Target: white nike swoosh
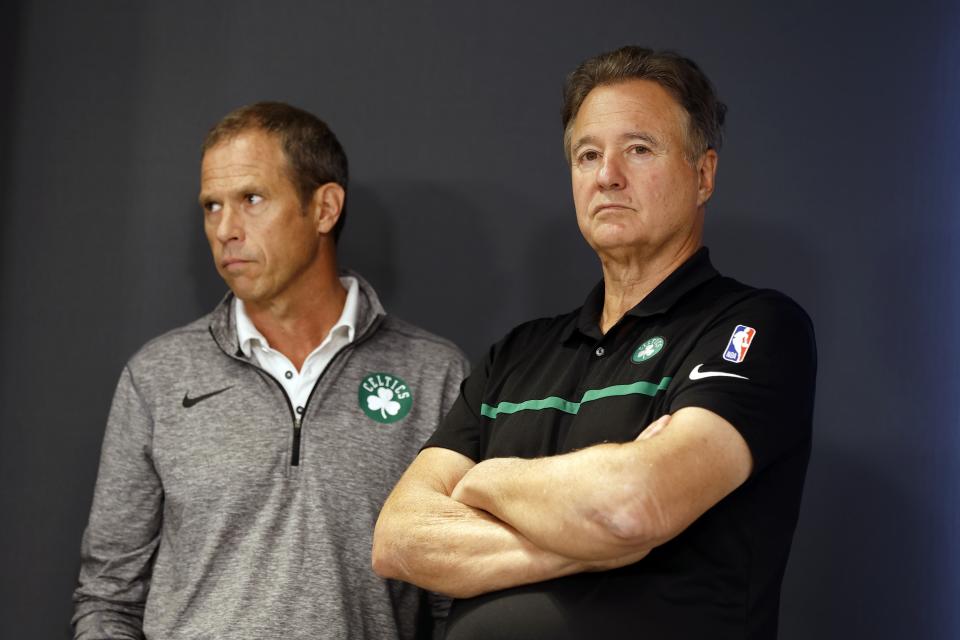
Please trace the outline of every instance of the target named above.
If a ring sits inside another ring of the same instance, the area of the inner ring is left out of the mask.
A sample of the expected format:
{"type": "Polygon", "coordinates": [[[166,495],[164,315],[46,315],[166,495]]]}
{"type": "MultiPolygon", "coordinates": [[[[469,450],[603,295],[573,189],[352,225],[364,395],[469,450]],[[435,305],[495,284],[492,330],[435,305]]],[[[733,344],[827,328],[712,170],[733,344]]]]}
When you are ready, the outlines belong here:
{"type": "Polygon", "coordinates": [[[701,372],[700,368],[703,364],[699,364],[690,371],[689,376],[690,380],[697,380],[712,377],[729,377],[749,380],[749,378],[741,375],[723,372],[701,372]]]}

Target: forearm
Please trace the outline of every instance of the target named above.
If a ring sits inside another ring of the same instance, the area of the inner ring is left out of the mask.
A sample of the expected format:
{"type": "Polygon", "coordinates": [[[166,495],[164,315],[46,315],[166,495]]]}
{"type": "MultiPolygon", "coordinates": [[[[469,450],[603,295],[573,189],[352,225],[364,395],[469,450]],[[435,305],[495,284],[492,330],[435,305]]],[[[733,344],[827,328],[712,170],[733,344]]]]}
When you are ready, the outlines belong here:
{"type": "Polygon", "coordinates": [[[734,427],[714,413],[691,406],[656,422],[636,440],[620,444],[600,444],[571,453],[532,460],[509,458],[486,460],[464,473],[451,496],[462,503],[487,511],[512,526],[539,547],[567,557],[596,561],[613,560],[629,554],[642,554],[676,536],[701,515],[747,479],[752,463],[749,448],[734,427]]]}
{"type": "Polygon", "coordinates": [[[553,578],[584,570],[583,563],[540,549],[509,526],[486,513],[458,503],[447,497],[439,499],[419,499],[416,508],[402,500],[385,507],[375,532],[374,545],[374,568],[380,575],[413,583],[423,588],[460,598],[553,578]]]}
{"type": "Polygon", "coordinates": [[[455,501],[447,495],[463,472],[448,476],[449,483],[427,473],[432,459],[444,459],[459,455],[445,450],[426,450],[400,482],[383,507],[374,534],[373,562],[375,571],[383,577],[400,579],[430,590],[461,598],[562,576],[593,568],[590,564],[539,548],[514,528],[485,512],[455,501]]]}
{"type": "Polygon", "coordinates": [[[98,609],[86,614],[82,614],[78,612],[74,619],[74,640],[142,640],[142,610],[137,614],[107,609],[98,609]]]}
{"type": "Polygon", "coordinates": [[[153,558],[160,539],[163,503],[163,487],[150,455],[152,422],[144,402],[137,391],[129,368],[124,368],[115,394],[105,435],[89,519],[82,541],[79,577],[73,599],[75,604],[72,622],[75,628],[75,638],[86,640],[102,638],[142,638],[142,621],[151,578],[153,558]]]}
{"type": "Polygon", "coordinates": [[[145,604],[149,589],[152,558],[160,537],[148,523],[146,531],[139,526],[156,518],[145,518],[133,511],[123,509],[124,503],[105,505],[102,496],[106,488],[105,484],[98,485],[90,520],[81,545],[81,558],[78,584],[73,596],[74,604],[73,624],[75,640],[138,639],[143,637],[142,626],[145,604]],[[109,516],[118,511],[123,521],[109,516]],[[144,545],[140,536],[152,535],[144,545]],[[129,538],[118,532],[131,534],[129,538]],[[124,529],[124,522],[130,528],[124,529]]]}
{"type": "Polygon", "coordinates": [[[645,494],[643,473],[624,473],[623,469],[637,463],[629,445],[603,444],[569,454],[536,459],[498,458],[482,462],[468,472],[453,492],[453,498],[469,506],[486,511],[511,526],[537,546],[563,556],[591,562],[609,561],[626,555],[645,554],[653,545],[645,542],[632,527],[632,521],[619,523],[634,498],[645,494]],[[612,484],[610,478],[620,478],[619,485],[612,484]]]}

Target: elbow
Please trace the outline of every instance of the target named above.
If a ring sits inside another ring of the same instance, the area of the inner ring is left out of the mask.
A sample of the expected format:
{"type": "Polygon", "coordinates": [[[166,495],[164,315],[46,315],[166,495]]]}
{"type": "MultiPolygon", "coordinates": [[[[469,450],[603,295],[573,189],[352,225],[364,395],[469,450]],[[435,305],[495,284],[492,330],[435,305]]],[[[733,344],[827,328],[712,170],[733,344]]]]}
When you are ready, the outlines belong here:
{"type": "Polygon", "coordinates": [[[629,549],[652,548],[673,537],[667,514],[655,498],[648,495],[633,495],[608,506],[604,509],[598,509],[594,515],[594,522],[612,547],[629,549]]]}
{"type": "Polygon", "coordinates": [[[384,579],[394,579],[401,580],[422,586],[418,568],[421,563],[417,561],[416,552],[416,538],[405,527],[403,521],[392,518],[387,513],[382,513],[374,529],[371,552],[371,566],[375,574],[384,579]]]}
{"type": "Polygon", "coordinates": [[[403,579],[398,570],[400,564],[398,560],[399,556],[395,544],[391,544],[389,533],[383,524],[381,515],[381,520],[377,524],[374,531],[371,557],[372,569],[379,577],[387,579],[403,579]]]}
{"type": "Polygon", "coordinates": [[[390,520],[382,515],[374,530],[371,554],[372,569],[376,575],[384,579],[402,580],[427,590],[434,591],[453,598],[463,598],[475,596],[483,592],[471,587],[464,586],[457,577],[460,573],[455,566],[444,563],[438,563],[436,554],[429,553],[418,540],[415,535],[405,535],[402,522],[394,523],[398,526],[391,526],[390,520]]]}
{"type": "Polygon", "coordinates": [[[382,578],[391,578],[392,570],[389,555],[383,544],[378,542],[375,537],[371,553],[371,561],[372,569],[376,575],[382,578]]]}
{"type": "Polygon", "coordinates": [[[409,580],[405,573],[401,571],[402,564],[399,554],[388,545],[380,545],[374,544],[371,556],[372,569],[377,576],[386,579],[392,579],[409,580]]]}

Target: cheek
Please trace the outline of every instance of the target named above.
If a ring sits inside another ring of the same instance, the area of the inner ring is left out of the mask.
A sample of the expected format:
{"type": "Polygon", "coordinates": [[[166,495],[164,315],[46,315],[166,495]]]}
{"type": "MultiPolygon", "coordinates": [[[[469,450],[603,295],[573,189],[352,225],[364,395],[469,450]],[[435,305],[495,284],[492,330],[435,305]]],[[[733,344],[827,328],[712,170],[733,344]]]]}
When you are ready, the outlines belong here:
{"type": "Polygon", "coordinates": [[[302,252],[302,239],[298,237],[292,225],[286,226],[274,225],[264,229],[254,237],[248,237],[247,247],[250,252],[258,257],[272,271],[283,272],[292,268],[292,263],[296,262],[296,256],[302,252]]]}
{"type": "Polygon", "coordinates": [[[576,212],[578,217],[585,216],[588,210],[592,195],[589,183],[585,178],[574,175],[572,182],[572,195],[576,212]]]}
{"type": "Polygon", "coordinates": [[[214,255],[218,255],[221,247],[219,242],[216,238],[216,232],[215,228],[205,222],[204,227],[204,233],[210,247],[214,255]]]}
{"type": "Polygon", "coordinates": [[[649,174],[643,178],[642,188],[648,195],[649,201],[659,209],[665,212],[672,212],[676,210],[685,210],[690,207],[690,200],[696,198],[696,189],[691,187],[690,181],[683,175],[679,175],[675,172],[663,171],[649,174]]]}
{"type": "Polygon", "coordinates": [[[672,172],[661,166],[654,170],[649,170],[640,172],[634,176],[637,182],[644,189],[652,194],[657,194],[671,189],[674,176],[672,172]]]}
{"type": "Polygon", "coordinates": [[[244,245],[246,251],[255,256],[268,261],[282,244],[282,226],[277,224],[270,224],[265,216],[259,219],[255,220],[253,224],[248,224],[245,230],[244,245]],[[281,227],[279,234],[277,227],[281,227]]]}

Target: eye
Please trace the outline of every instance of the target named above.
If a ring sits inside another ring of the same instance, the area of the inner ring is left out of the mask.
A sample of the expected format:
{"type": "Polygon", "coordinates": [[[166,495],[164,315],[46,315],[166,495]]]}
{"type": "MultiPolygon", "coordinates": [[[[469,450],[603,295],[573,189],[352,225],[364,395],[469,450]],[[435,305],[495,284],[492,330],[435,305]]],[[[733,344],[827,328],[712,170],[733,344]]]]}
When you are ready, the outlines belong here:
{"type": "Polygon", "coordinates": [[[210,214],[219,212],[222,208],[221,203],[215,202],[206,202],[202,205],[205,212],[210,214]]]}
{"type": "Polygon", "coordinates": [[[629,153],[633,155],[644,155],[650,153],[650,149],[648,147],[641,145],[636,145],[629,148],[629,153]]]}
{"type": "Polygon", "coordinates": [[[601,155],[597,150],[588,149],[579,154],[576,159],[576,164],[581,167],[585,166],[589,166],[599,161],[601,156],[601,155]]]}
{"type": "Polygon", "coordinates": [[[263,197],[257,194],[248,194],[244,196],[246,202],[252,205],[256,205],[263,201],[263,197]]]}

